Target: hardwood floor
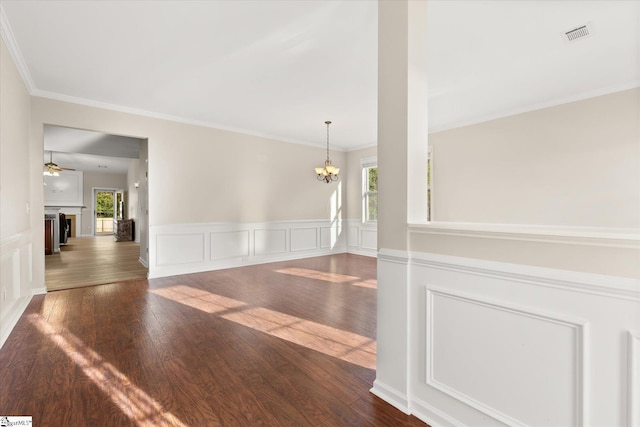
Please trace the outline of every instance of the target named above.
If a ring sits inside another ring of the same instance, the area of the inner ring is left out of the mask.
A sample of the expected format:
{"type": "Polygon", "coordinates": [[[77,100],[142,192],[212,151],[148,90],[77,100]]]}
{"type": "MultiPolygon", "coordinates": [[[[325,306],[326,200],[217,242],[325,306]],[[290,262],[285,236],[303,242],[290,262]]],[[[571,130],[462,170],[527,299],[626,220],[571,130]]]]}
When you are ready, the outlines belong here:
{"type": "Polygon", "coordinates": [[[147,277],[147,269],[138,261],[140,248],[139,244],[134,242],[116,242],[111,234],[106,236],[69,238],[66,245],[61,246],[61,253],[45,256],[45,283],[48,290],[56,290],[119,282],[129,280],[143,279],[147,277]]]}
{"type": "Polygon", "coordinates": [[[426,426],[415,417],[407,416],[368,392],[375,378],[376,305],[376,259],[346,254],[148,280],[140,280],[52,292],[34,297],[2,349],[0,355],[0,415],[31,415],[36,426],[217,426],[426,426]]]}

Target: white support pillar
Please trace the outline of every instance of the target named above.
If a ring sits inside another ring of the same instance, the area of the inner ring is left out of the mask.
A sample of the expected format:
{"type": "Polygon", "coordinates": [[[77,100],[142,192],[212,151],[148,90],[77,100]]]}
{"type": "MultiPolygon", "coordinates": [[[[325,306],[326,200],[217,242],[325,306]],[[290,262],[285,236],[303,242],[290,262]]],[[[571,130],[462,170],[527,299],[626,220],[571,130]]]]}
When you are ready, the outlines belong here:
{"type": "Polygon", "coordinates": [[[410,413],[410,344],[409,340],[410,308],[408,249],[409,248],[407,223],[426,222],[427,202],[427,166],[428,146],[426,64],[427,47],[426,28],[426,1],[397,0],[389,1],[381,0],[379,4],[378,51],[378,165],[379,175],[378,236],[378,291],[377,374],[372,392],[405,412],[410,413]]]}

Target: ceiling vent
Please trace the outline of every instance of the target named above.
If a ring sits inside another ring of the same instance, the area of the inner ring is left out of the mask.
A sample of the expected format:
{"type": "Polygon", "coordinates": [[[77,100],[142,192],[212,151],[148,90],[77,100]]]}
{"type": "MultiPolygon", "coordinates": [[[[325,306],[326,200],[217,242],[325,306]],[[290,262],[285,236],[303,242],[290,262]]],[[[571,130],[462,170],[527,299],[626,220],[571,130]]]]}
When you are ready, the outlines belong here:
{"type": "Polygon", "coordinates": [[[571,30],[564,33],[568,42],[572,42],[581,39],[589,37],[593,33],[590,29],[589,25],[584,25],[571,30]]]}

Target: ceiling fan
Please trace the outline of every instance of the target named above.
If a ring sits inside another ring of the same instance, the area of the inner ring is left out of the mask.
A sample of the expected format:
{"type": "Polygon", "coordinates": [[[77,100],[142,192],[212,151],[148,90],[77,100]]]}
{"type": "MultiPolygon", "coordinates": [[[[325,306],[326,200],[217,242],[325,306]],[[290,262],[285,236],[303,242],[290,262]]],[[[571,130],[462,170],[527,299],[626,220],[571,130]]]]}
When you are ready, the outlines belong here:
{"type": "Polygon", "coordinates": [[[59,176],[59,172],[63,170],[75,171],[75,169],[61,167],[54,163],[53,164],[52,155],[53,151],[50,151],[50,160],[49,162],[44,164],[43,174],[49,176],[59,176]]]}

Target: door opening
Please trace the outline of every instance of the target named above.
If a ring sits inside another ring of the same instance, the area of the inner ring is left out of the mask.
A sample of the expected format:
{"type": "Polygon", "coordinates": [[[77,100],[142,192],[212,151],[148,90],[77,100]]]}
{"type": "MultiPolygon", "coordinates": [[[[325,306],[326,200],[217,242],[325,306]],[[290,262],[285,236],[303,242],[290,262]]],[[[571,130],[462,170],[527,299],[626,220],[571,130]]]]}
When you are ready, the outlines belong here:
{"type": "Polygon", "coordinates": [[[94,189],[94,235],[98,236],[103,235],[109,235],[114,233],[114,223],[116,211],[115,207],[116,195],[116,191],[108,189],[94,189]]]}

